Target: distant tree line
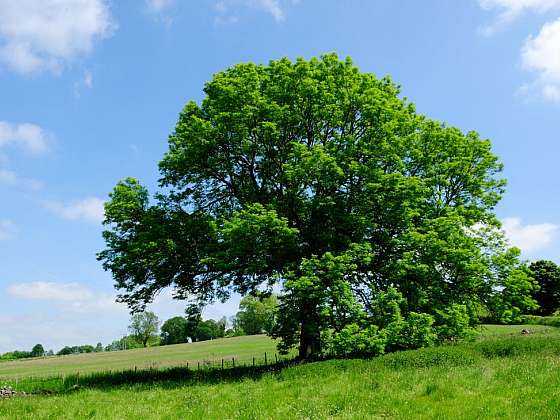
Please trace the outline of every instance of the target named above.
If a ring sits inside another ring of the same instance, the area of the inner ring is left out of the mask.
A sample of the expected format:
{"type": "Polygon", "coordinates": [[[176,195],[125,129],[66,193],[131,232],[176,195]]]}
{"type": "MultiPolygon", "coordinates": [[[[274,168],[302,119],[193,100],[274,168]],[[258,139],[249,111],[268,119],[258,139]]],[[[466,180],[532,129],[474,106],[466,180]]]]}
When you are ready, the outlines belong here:
{"type": "MultiPolygon", "coordinates": [[[[129,330],[130,334],[116,340],[104,347],[100,342],[95,345],[65,346],[56,353],[52,350],[46,351],[42,344],[37,344],[29,351],[16,350],[0,355],[0,360],[13,360],[49,356],[125,350],[129,349],[203,341],[226,337],[261,334],[273,334],[278,325],[279,309],[279,301],[276,295],[257,294],[245,296],[241,299],[238,312],[228,321],[225,317],[219,320],[210,319],[202,320],[202,308],[190,306],[186,309],[184,316],[176,316],[166,320],[159,329],[159,319],[155,313],[147,311],[134,314],[130,321],[129,330]]],[[[528,266],[529,272],[535,283],[534,293],[529,298],[535,301],[531,311],[527,311],[526,315],[548,316],[560,314],[560,266],[550,260],[538,260],[528,266]]],[[[493,314],[489,312],[481,315],[484,321],[498,323],[515,323],[521,321],[521,313],[496,310],[493,314]]],[[[394,314],[396,302],[398,307],[399,297],[388,294],[385,299],[381,313],[387,318],[394,314]]],[[[459,328],[455,326],[448,329],[459,328]]]]}

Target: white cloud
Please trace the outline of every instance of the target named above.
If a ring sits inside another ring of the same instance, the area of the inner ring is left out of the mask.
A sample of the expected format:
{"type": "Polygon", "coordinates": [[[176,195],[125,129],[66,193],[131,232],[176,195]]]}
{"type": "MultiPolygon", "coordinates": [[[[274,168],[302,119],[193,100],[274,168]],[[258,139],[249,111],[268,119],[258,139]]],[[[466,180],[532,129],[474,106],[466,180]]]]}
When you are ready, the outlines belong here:
{"type": "Polygon", "coordinates": [[[543,13],[560,9],[560,0],[479,0],[480,7],[489,11],[497,11],[498,14],[495,21],[482,29],[482,33],[489,35],[503,28],[528,12],[543,13]]]}
{"type": "Polygon", "coordinates": [[[146,5],[149,11],[153,12],[154,13],[159,13],[168,8],[172,6],[175,2],[175,0],[145,0],[146,5]]]}
{"type": "Polygon", "coordinates": [[[74,84],[74,93],[76,97],[80,97],[81,96],[81,92],[85,89],[92,89],[93,87],[93,75],[90,70],[86,70],[83,75],[81,79],[77,80],[74,84]]]}
{"type": "Polygon", "coordinates": [[[285,15],[283,10],[280,5],[279,0],[251,0],[250,5],[254,8],[262,11],[271,15],[276,21],[280,21],[284,20],[285,15]]]}
{"type": "Polygon", "coordinates": [[[37,300],[60,301],[64,302],[71,301],[92,299],[92,292],[83,286],[77,283],[66,283],[44,282],[39,281],[35,282],[14,284],[8,286],[7,290],[8,294],[15,298],[31,300],[37,300]]]}
{"type": "Polygon", "coordinates": [[[93,86],[93,77],[91,72],[89,71],[85,71],[83,79],[83,85],[86,87],[91,89],[93,86]]]}
{"type": "Polygon", "coordinates": [[[17,184],[18,180],[18,178],[15,172],[6,170],[0,170],[0,185],[8,185],[13,186],[17,184]]]}
{"type": "MultiPolygon", "coordinates": [[[[130,315],[126,306],[115,302],[115,295],[95,291],[81,283],[32,282],[9,285],[4,291],[0,290],[0,298],[13,304],[13,309],[6,311],[0,318],[0,353],[16,349],[29,350],[35,343],[41,343],[48,349],[52,348],[56,351],[66,345],[95,344],[100,341],[107,344],[127,333],[127,327],[130,315]]],[[[148,306],[148,310],[154,311],[162,322],[171,317],[184,315],[185,301],[172,300],[170,290],[165,290],[156,299],[154,303],[148,306]]],[[[209,305],[204,312],[204,318],[219,318],[233,315],[238,309],[239,296],[233,296],[231,300],[223,304],[209,305]]]]}
{"type": "Polygon", "coordinates": [[[0,121],[0,148],[7,146],[14,145],[23,148],[33,155],[39,155],[45,153],[48,149],[47,135],[43,129],[35,124],[27,123],[14,124],[6,121],[0,121]]]}
{"type": "Polygon", "coordinates": [[[44,203],[45,207],[58,216],[68,220],[81,221],[92,223],[101,223],[104,218],[104,200],[94,197],[91,197],[81,200],[66,204],[56,201],[48,201],[44,203]]]}
{"type": "Polygon", "coordinates": [[[0,185],[15,186],[22,186],[31,190],[36,191],[43,187],[43,183],[38,180],[29,178],[25,178],[19,177],[14,171],[0,169],[0,185]]]}
{"type": "MultiPolygon", "coordinates": [[[[281,0],[222,0],[214,3],[214,8],[217,14],[214,21],[219,24],[230,24],[237,23],[239,19],[237,15],[237,10],[241,8],[248,8],[268,14],[274,18],[277,22],[281,22],[285,20],[285,12],[281,0]]],[[[292,0],[292,5],[297,3],[292,0]]]]}
{"type": "Polygon", "coordinates": [[[13,237],[17,231],[17,228],[14,222],[8,219],[0,219],[0,240],[7,240],[13,238],[13,237]]]}
{"type": "Polygon", "coordinates": [[[37,282],[19,283],[10,284],[6,289],[6,293],[10,296],[17,299],[35,301],[42,301],[60,304],[59,309],[64,311],[80,313],[91,313],[108,311],[117,312],[126,312],[126,306],[116,302],[116,297],[112,295],[95,292],[83,284],[75,282],[68,283],[36,281],[37,282]]]}
{"type": "Polygon", "coordinates": [[[77,57],[91,52],[96,40],[111,36],[116,27],[106,0],[0,0],[0,62],[20,73],[30,73],[45,69],[57,71],[67,62],[77,57]]]}
{"type": "Polygon", "coordinates": [[[525,85],[520,89],[521,93],[530,94],[536,92],[541,96],[547,100],[556,101],[560,101],[560,18],[552,22],[546,23],[541,29],[538,35],[534,36],[529,36],[524,45],[521,52],[521,61],[524,69],[537,73],[536,79],[531,83],[525,85]]]}
{"type": "Polygon", "coordinates": [[[511,245],[515,246],[527,253],[532,253],[547,247],[554,239],[557,232],[560,226],[548,223],[523,225],[521,219],[516,217],[510,217],[502,220],[502,227],[511,245]]]}

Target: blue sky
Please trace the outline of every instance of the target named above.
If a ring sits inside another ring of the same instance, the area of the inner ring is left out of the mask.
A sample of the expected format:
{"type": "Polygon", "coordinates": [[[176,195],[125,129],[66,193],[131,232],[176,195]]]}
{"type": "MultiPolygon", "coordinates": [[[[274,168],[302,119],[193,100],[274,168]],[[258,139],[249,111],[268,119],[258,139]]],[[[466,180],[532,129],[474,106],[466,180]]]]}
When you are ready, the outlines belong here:
{"type": "MultiPolygon", "coordinates": [[[[474,129],[493,141],[494,149],[504,164],[509,186],[497,212],[512,243],[522,248],[526,259],[544,258],[557,260],[560,189],[556,174],[558,166],[560,107],[560,0],[347,0],[17,0],[0,0],[0,296],[0,352],[29,348],[38,341],[55,350],[65,345],[107,343],[126,332],[128,317],[126,309],[114,303],[111,277],[94,258],[103,245],[101,238],[102,204],[117,180],[134,175],[154,190],[158,175],[156,166],[166,149],[166,140],[184,103],[201,99],[203,83],[215,72],[242,61],[264,62],[281,57],[310,57],[335,50],[342,58],[349,55],[362,70],[392,77],[421,113],[466,130],[474,129]]],[[[163,319],[182,312],[184,305],[165,293],[151,306],[163,319]]],[[[207,318],[234,314],[237,300],[206,309],[207,318]]]]}

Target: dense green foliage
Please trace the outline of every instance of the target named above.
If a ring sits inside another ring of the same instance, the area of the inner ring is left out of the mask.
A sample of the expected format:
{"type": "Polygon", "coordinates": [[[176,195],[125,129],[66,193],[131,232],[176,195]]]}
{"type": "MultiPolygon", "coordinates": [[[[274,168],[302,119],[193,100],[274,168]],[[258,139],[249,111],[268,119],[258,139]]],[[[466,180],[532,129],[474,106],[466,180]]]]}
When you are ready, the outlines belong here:
{"type": "Polygon", "coordinates": [[[175,296],[198,304],[227,299],[233,290],[243,295],[284,282],[283,305],[275,335],[281,338],[283,349],[298,345],[301,358],[313,357],[327,350],[322,346],[332,337],[332,349],[351,345],[344,353],[424,346],[451,336],[467,336],[483,307],[503,322],[514,322],[522,312],[533,309],[534,283],[517,250],[508,250],[493,212],[506,182],[498,176],[502,168],[489,143],[473,131],[467,133],[417,114],[413,105],[400,97],[400,89],[391,80],[360,72],[349,59],[342,61],[331,53],[318,59],[276,60],[267,65],[239,64],[217,74],[205,85],[203,102],[186,104],[169,139],[169,149],[159,165],[161,190],[151,203],[148,190],[131,177],[118,183],[105,207],[105,249],[97,256],[112,273],[121,299],[134,311],[142,310],[162,288],[173,287],[175,296]],[[380,324],[374,308],[392,287],[401,295],[400,315],[387,324],[380,324]]]}
{"type": "Polygon", "coordinates": [[[265,296],[256,296],[248,295],[241,299],[239,306],[239,310],[233,319],[234,329],[238,334],[244,334],[251,335],[272,332],[279,303],[278,299],[275,295],[265,296]]]}
{"type": "Polygon", "coordinates": [[[132,336],[145,347],[150,339],[157,335],[159,328],[159,321],[157,316],[155,313],[148,311],[143,311],[145,312],[134,313],[130,321],[129,330],[132,336]]]}
{"type": "Polygon", "coordinates": [[[76,354],[87,353],[91,353],[96,351],[96,348],[91,345],[81,345],[79,346],[66,346],[57,352],[57,355],[67,355],[76,354]]]}
{"type": "Polygon", "coordinates": [[[536,314],[543,315],[550,315],[560,309],[560,267],[551,261],[540,260],[530,264],[529,268],[531,271],[532,275],[540,287],[535,293],[535,298],[539,306],[535,311],[536,314]]]}
{"type": "Polygon", "coordinates": [[[161,328],[161,344],[163,345],[187,343],[190,337],[188,331],[188,323],[186,319],[182,317],[178,316],[169,319],[164,322],[161,328]]]}
{"type": "MultiPolygon", "coordinates": [[[[69,378],[64,387],[70,391],[59,394],[7,400],[0,403],[0,417],[14,418],[113,418],[116,412],[120,418],[379,418],[555,418],[560,410],[557,390],[560,385],[557,373],[560,342],[557,330],[545,331],[536,327],[533,334],[522,336],[519,327],[491,327],[492,336],[485,336],[478,342],[395,353],[370,360],[335,360],[300,365],[278,371],[250,373],[240,367],[237,374],[217,370],[199,375],[174,375],[170,370],[167,380],[154,370],[137,373],[138,381],[129,380],[126,385],[112,385],[99,377],[100,383],[72,390],[76,378],[69,378]],[[157,381],[141,381],[142,375],[151,373],[157,381]]],[[[54,391],[62,383],[52,383],[54,391]]],[[[22,383],[32,389],[33,384],[22,383]]]]}
{"type": "Polygon", "coordinates": [[[536,325],[551,326],[556,327],[560,327],[560,316],[545,316],[527,315],[523,315],[522,318],[522,324],[536,325]]]}
{"type": "Polygon", "coordinates": [[[197,327],[195,334],[195,341],[202,341],[211,340],[224,337],[225,333],[226,325],[226,320],[224,317],[222,320],[218,321],[211,319],[200,322],[197,327]]]}
{"type": "Polygon", "coordinates": [[[0,360],[12,360],[23,359],[32,357],[31,353],[30,351],[26,351],[14,350],[15,351],[7,352],[5,353],[0,356],[0,360]]]}
{"type": "Polygon", "coordinates": [[[32,348],[31,352],[31,356],[34,357],[39,357],[44,356],[46,352],[45,352],[44,348],[41,344],[37,344],[32,348]]]}

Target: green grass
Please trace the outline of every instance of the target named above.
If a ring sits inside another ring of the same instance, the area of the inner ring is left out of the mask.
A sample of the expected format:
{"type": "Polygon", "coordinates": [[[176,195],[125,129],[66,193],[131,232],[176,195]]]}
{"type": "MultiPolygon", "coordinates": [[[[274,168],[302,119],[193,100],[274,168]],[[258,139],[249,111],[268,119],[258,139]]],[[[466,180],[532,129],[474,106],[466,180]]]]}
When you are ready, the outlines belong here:
{"type": "Polygon", "coordinates": [[[277,371],[245,372],[239,369],[237,375],[192,376],[182,379],[173,379],[117,386],[83,388],[50,396],[33,396],[0,401],[0,418],[117,418],[121,419],[234,418],[311,418],[468,418],[547,419],[560,417],[560,330],[552,327],[514,326],[488,326],[476,342],[396,353],[370,360],[334,360],[293,366],[277,371]],[[524,327],[533,333],[526,335],[519,334],[524,327]]]}
{"type": "Polygon", "coordinates": [[[37,377],[57,376],[90,373],[110,370],[115,371],[129,369],[163,368],[177,366],[185,366],[188,362],[190,367],[212,363],[221,363],[222,357],[231,364],[231,360],[234,356],[238,363],[252,363],[252,358],[256,356],[258,362],[262,361],[265,351],[272,359],[276,351],[276,345],[273,340],[263,335],[256,335],[213,340],[195,343],[164,346],[113,352],[93,353],[22,360],[0,363],[0,381],[5,380],[21,379],[32,376],[37,377]]]}

